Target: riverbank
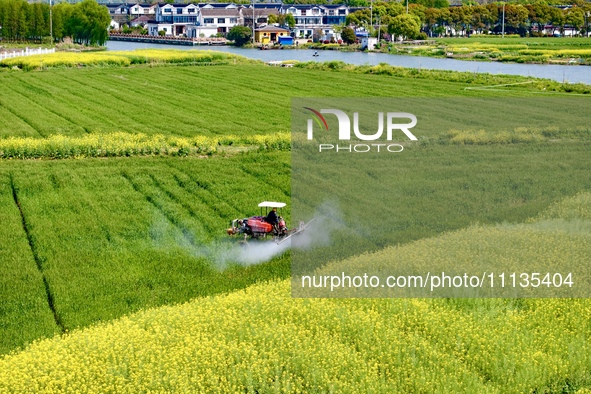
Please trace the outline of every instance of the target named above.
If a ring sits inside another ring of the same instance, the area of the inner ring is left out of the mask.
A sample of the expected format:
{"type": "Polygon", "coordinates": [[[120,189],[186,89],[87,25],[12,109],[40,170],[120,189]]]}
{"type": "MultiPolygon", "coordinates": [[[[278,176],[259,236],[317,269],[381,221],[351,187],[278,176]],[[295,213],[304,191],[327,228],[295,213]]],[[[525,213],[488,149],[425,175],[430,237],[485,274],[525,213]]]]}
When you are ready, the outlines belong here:
{"type": "Polygon", "coordinates": [[[493,36],[473,36],[462,38],[448,38],[436,39],[431,43],[419,45],[415,42],[407,43],[383,43],[375,50],[379,52],[400,55],[422,56],[462,60],[481,61],[534,64],[587,65],[591,65],[591,38],[573,38],[537,37],[523,38],[519,37],[497,38],[493,36]]]}
{"type": "MultiPolygon", "coordinates": [[[[59,68],[126,67],[157,67],[171,65],[187,65],[214,66],[245,64],[263,64],[258,61],[234,54],[221,51],[207,51],[138,49],[134,51],[112,51],[92,53],[58,53],[7,59],[0,62],[0,71],[35,71],[59,68]]],[[[283,61],[269,61],[265,64],[277,66],[281,65],[293,68],[301,68],[309,70],[338,71],[361,74],[385,75],[409,79],[423,79],[437,81],[466,83],[472,85],[471,89],[485,89],[499,86],[547,92],[591,94],[591,85],[562,83],[546,79],[537,79],[529,77],[465,72],[405,68],[381,63],[377,65],[352,65],[342,61],[329,61],[323,62],[311,61],[285,60],[283,61]]],[[[250,52],[268,52],[252,50],[250,52]]]]}
{"type": "MultiPolygon", "coordinates": [[[[526,64],[563,65],[591,65],[591,38],[572,38],[538,37],[524,38],[520,37],[474,36],[459,38],[442,38],[420,41],[390,42],[382,40],[375,49],[368,52],[400,55],[455,59],[453,60],[526,64]]],[[[110,40],[151,44],[194,46],[228,45],[229,41],[224,38],[214,37],[207,38],[203,37],[197,38],[161,37],[127,34],[110,34],[110,40]]],[[[296,39],[296,44],[291,46],[269,45],[247,46],[246,49],[293,50],[312,49],[317,51],[362,52],[360,44],[316,43],[296,39]]]]}
{"type": "Polygon", "coordinates": [[[546,78],[562,83],[583,83],[591,86],[591,75],[586,67],[576,67],[557,65],[548,65],[526,64],[491,62],[471,62],[452,59],[417,56],[408,56],[402,55],[394,56],[384,53],[368,52],[318,51],[318,56],[314,56],[314,50],[294,50],[290,49],[278,50],[263,50],[243,48],[231,46],[174,46],[159,44],[112,41],[108,41],[106,45],[108,51],[128,51],[136,49],[175,49],[189,51],[211,50],[233,54],[264,62],[294,60],[302,62],[312,61],[327,62],[338,61],[354,65],[376,65],[383,64],[420,70],[443,70],[465,72],[476,74],[488,73],[494,75],[517,75],[527,77],[546,78]]]}
{"type": "MultiPolygon", "coordinates": [[[[390,42],[382,40],[371,52],[398,55],[419,56],[437,58],[445,58],[466,61],[481,61],[529,64],[582,65],[591,65],[591,38],[582,38],[533,37],[529,38],[516,37],[474,36],[459,38],[446,38],[397,42],[390,42]]],[[[351,44],[299,42],[299,45],[284,47],[270,47],[266,49],[308,49],[328,51],[357,52],[364,52],[359,44],[351,44]]]]}
{"type": "Polygon", "coordinates": [[[203,37],[192,38],[163,36],[156,36],[132,34],[109,33],[109,40],[114,41],[119,41],[162,44],[171,45],[183,45],[187,46],[202,45],[227,45],[229,41],[222,37],[211,37],[207,38],[203,37]]]}

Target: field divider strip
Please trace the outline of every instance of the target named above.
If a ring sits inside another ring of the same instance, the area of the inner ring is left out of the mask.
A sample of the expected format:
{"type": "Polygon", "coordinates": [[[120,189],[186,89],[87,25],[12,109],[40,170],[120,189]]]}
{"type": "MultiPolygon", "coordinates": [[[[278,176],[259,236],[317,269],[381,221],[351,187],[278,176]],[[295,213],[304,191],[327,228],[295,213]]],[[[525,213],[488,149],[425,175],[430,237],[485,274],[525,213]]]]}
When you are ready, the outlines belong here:
{"type": "Polygon", "coordinates": [[[22,226],[26,236],[33,258],[42,277],[47,298],[48,305],[52,313],[56,324],[62,333],[66,333],[66,329],[55,307],[55,301],[46,276],[44,271],[42,262],[40,258],[34,241],[31,233],[19,199],[17,190],[14,184],[14,178],[12,173],[10,173],[10,185],[14,201],[19,211],[21,218],[22,226]]]}

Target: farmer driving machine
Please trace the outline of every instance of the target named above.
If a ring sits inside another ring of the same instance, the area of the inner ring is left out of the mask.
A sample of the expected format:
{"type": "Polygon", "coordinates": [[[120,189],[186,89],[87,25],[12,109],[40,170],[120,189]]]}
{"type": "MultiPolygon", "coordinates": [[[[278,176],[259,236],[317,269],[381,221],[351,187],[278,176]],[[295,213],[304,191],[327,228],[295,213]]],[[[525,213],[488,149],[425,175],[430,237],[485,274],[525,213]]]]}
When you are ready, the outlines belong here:
{"type": "Polygon", "coordinates": [[[297,228],[288,229],[282,216],[282,210],[286,205],[285,203],[264,201],[257,205],[261,208],[260,216],[254,216],[242,219],[234,219],[231,223],[231,227],[226,230],[229,236],[242,235],[244,240],[253,239],[271,239],[280,244],[295,235],[304,231],[313,219],[307,223],[300,221],[297,228]],[[280,209],[279,215],[275,212],[280,209]]]}

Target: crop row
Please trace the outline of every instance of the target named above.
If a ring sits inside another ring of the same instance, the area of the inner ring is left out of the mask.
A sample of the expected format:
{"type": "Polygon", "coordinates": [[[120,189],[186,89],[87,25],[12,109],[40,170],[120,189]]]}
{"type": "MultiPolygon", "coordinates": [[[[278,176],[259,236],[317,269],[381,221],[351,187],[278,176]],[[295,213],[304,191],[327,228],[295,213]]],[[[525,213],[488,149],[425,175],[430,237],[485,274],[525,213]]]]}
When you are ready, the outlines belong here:
{"type": "Polygon", "coordinates": [[[442,232],[463,228],[475,222],[484,224],[523,221],[538,214],[541,210],[566,193],[573,194],[589,188],[588,171],[584,166],[589,160],[589,141],[573,141],[557,142],[550,141],[533,144],[484,144],[480,145],[442,144],[429,144],[409,146],[396,159],[379,153],[354,157],[354,166],[335,155],[309,158],[300,156],[297,150],[292,151],[292,205],[296,216],[312,217],[318,215],[305,207],[322,207],[328,203],[341,215],[329,213],[323,216],[333,219],[335,223],[330,245],[292,253],[293,268],[296,273],[353,255],[379,249],[386,245],[401,244],[434,236],[442,232]]]}
{"type": "Polygon", "coordinates": [[[241,146],[252,147],[259,150],[290,150],[290,135],[286,133],[279,133],[271,135],[256,135],[244,137],[232,136],[226,136],[218,138],[201,136],[188,138],[159,135],[134,134],[119,132],[117,133],[99,134],[95,133],[80,137],[72,137],[61,135],[52,135],[44,139],[11,137],[4,139],[0,139],[0,158],[9,159],[35,159],[42,158],[59,159],[70,158],[157,155],[182,156],[197,155],[210,155],[218,151],[221,146],[241,146]]]}

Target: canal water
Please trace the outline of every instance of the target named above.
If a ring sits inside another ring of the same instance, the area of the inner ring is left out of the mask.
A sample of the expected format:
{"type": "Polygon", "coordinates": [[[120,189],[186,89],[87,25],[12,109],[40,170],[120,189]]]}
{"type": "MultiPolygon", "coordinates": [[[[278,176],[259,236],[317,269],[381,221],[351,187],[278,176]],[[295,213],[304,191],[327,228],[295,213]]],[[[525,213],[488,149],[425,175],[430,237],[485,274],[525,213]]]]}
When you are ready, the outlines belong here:
{"type": "Polygon", "coordinates": [[[214,50],[232,53],[264,61],[279,61],[286,60],[309,61],[331,61],[336,60],[357,65],[376,65],[380,63],[385,63],[395,66],[429,69],[459,71],[481,73],[519,75],[551,79],[559,82],[580,83],[591,84],[591,67],[587,66],[548,65],[466,61],[452,59],[397,55],[379,53],[331,51],[331,50],[318,51],[319,56],[313,57],[314,50],[295,49],[275,50],[266,50],[239,48],[228,46],[184,46],[130,42],[108,41],[106,46],[108,50],[129,50],[147,48],[194,50],[214,50]]]}

